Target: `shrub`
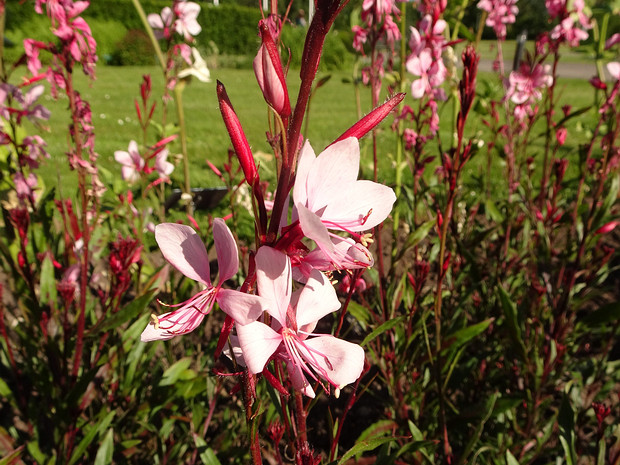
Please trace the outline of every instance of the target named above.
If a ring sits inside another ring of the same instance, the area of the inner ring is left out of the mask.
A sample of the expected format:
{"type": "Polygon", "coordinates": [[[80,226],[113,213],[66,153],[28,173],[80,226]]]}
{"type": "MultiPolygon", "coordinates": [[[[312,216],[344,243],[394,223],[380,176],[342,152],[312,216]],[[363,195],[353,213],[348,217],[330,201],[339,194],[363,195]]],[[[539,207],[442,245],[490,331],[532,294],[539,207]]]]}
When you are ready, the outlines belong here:
{"type": "Polygon", "coordinates": [[[221,54],[241,55],[246,54],[254,55],[259,45],[257,24],[261,17],[258,9],[231,5],[212,6],[203,4],[198,20],[203,28],[197,39],[200,43],[215,42],[221,54]]]}
{"type": "Polygon", "coordinates": [[[110,63],[116,65],[151,65],[155,63],[154,51],[149,38],[146,33],[140,30],[130,30],[125,35],[122,40],[117,43],[110,63]]]}
{"type": "Polygon", "coordinates": [[[98,54],[104,62],[110,62],[115,52],[119,46],[118,38],[121,37],[127,38],[127,27],[121,22],[117,20],[108,20],[94,19],[89,22],[91,28],[92,34],[97,43],[98,54]]]}

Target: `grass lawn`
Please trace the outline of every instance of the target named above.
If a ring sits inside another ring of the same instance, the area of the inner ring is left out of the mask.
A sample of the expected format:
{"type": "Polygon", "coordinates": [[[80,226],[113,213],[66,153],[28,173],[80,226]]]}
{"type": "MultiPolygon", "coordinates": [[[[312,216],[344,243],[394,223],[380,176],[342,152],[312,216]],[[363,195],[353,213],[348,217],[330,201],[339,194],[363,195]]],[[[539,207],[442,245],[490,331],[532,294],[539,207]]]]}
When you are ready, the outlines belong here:
{"type": "MultiPolygon", "coordinates": [[[[207,158],[220,167],[225,159],[230,142],[221,118],[215,92],[215,79],[223,82],[240,119],[255,154],[261,159],[260,152],[271,153],[265,137],[267,125],[267,108],[251,70],[215,69],[212,73],[213,83],[192,82],[185,90],[183,96],[189,142],[189,152],[191,163],[191,180],[194,187],[211,187],[221,183],[204,163],[207,158]]],[[[97,70],[97,80],[92,83],[76,72],[76,86],[91,105],[96,132],[96,149],[100,156],[101,166],[116,175],[120,173],[120,168],[114,160],[114,150],[126,150],[130,139],[141,140],[141,133],[134,107],[134,100],[139,94],[139,87],[143,74],[151,74],[153,81],[153,96],[161,95],[163,81],[158,67],[112,67],[100,66],[97,70]]],[[[353,84],[343,81],[351,75],[345,72],[333,72],[331,80],[317,92],[311,104],[308,137],[317,153],[357,120],[357,112],[353,84]]],[[[65,186],[74,186],[74,176],[69,174],[66,159],[68,113],[66,98],[55,102],[47,94],[43,103],[51,110],[50,133],[45,135],[52,158],[40,172],[47,185],[55,185],[60,178],[65,186]]],[[[591,104],[593,93],[590,86],[585,80],[565,80],[558,82],[557,88],[563,102],[577,108],[591,104]]],[[[388,124],[383,123],[379,147],[384,171],[382,175],[386,181],[392,180],[390,154],[394,148],[394,140],[388,124]]],[[[441,113],[441,137],[446,148],[451,136],[451,103],[441,113]]],[[[479,116],[472,114],[468,123],[468,132],[484,139],[487,131],[479,116]]],[[[289,77],[291,98],[296,96],[298,79],[296,70],[292,70],[289,77]]],[[[496,75],[481,74],[479,79],[500,90],[496,75]]],[[[367,89],[362,89],[362,113],[370,111],[370,102],[367,89]]],[[[369,149],[368,156],[362,164],[363,176],[370,176],[371,158],[369,149]]],[[[180,186],[182,169],[179,165],[173,176],[174,183],[180,186]]],[[[168,105],[168,120],[176,121],[175,106],[168,105]]],[[[264,160],[261,168],[268,171],[274,165],[264,160]]],[[[154,120],[161,121],[161,101],[154,120]]],[[[177,142],[172,148],[172,153],[180,150],[177,142]]],[[[472,164],[470,169],[477,171],[476,165],[472,164]]],[[[407,102],[414,105],[408,97],[407,102]]]]}

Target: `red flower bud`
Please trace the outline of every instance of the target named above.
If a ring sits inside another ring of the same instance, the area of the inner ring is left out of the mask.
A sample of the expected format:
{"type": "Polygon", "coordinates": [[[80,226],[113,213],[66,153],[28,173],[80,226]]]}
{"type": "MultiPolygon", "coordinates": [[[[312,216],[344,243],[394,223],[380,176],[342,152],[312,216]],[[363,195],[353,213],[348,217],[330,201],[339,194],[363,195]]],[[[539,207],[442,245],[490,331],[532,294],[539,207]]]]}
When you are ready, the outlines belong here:
{"type": "Polygon", "coordinates": [[[377,126],[405,97],[405,93],[398,93],[392,97],[386,102],[373,110],[361,119],[346,131],[331,144],[332,145],[337,142],[345,139],[349,137],[354,137],[359,139],[377,126]]]}
{"type": "Polygon", "coordinates": [[[218,81],[217,84],[217,93],[220,109],[222,116],[236,154],[243,171],[248,184],[253,185],[258,176],[254,159],[250,147],[239,120],[234,110],[226,92],[224,85],[218,81]]]}
{"type": "Polygon", "coordinates": [[[261,20],[259,26],[262,38],[262,43],[253,62],[253,66],[256,77],[264,97],[267,102],[277,113],[283,117],[287,117],[291,114],[291,110],[286,81],[277,47],[265,22],[261,20]]]}
{"type": "Polygon", "coordinates": [[[556,138],[560,146],[564,145],[567,135],[567,129],[564,127],[562,127],[556,130],[556,138]]]}
{"type": "Polygon", "coordinates": [[[610,222],[609,222],[602,226],[598,229],[596,230],[595,234],[605,234],[611,232],[617,226],[620,224],[620,220],[615,220],[610,222]]]}

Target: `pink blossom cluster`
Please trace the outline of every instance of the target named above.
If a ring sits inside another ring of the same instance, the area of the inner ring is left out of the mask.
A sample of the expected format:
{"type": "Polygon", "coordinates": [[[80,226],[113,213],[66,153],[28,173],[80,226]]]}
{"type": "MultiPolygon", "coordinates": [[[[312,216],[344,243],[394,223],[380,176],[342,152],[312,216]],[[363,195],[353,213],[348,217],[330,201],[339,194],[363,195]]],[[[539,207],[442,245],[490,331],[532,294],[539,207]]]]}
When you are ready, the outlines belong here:
{"type": "Polygon", "coordinates": [[[517,6],[516,7],[517,0],[480,0],[477,7],[487,12],[486,25],[493,28],[498,39],[500,40],[504,40],[506,36],[506,25],[514,23],[519,10],[517,6]]]}
{"type": "Polygon", "coordinates": [[[179,34],[186,41],[192,41],[194,36],[198,35],[202,30],[197,20],[200,10],[200,6],[194,2],[182,0],[175,0],[172,10],[170,7],[164,7],[160,14],[153,13],[148,15],[147,19],[150,25],[153,29],[157,38],[171,41],[173,32],[179,34]]]}
{"type": "Polygon", "coordinates": [[[533,116],[533,107],[542,97],[542,93],[544,89],[551,86],[553,82],[553,78],[550,73],[551,69],[550,65],[544,65],[540,63],[530,62],[523,62],[520,66],[519,70],[511,72],[509,79],[509,86],[505,96],[516,105],[514,112],[516,119],[522,121],[528,116],[533,116]]]}
{"type": "Polygon", "coordinates": [[[549,0],[545,0],[545,4],[547,8],[549,15],[552,20],[557,19],[559,22],[552,30],[549,35],[550,39],[556,42],[557,46],[561,43],[567,43],[570,47],[574,47],[578,46],[580,42],[588,38],[587,30],[592,29],[592,23],[588,15],[586,14],[584,0],[549,0]]]}
{"type": "Polygon", "coordinates": [[[411,37],[409,43],[411,53],[406,64],[407,71],[419,78],[412,82],[411,93],[412,98],[419,99],[426,95],[430,99],[445,100],[445,93],[441,87],[447,76],[447,71],[442,58],[442,48],[447,41],[443,34],[447,25],[445,21],[430,15],[424,15],[417,28],[411,27],[411,37]]]}
{"type": "Polygon", "coordinates": [[[372,255],[366,247],[372,240],[370,235],[362,233],[374,227],[387,217],[396,198],[391,188],[370,181],[357,180],[360,158],[359,144],[357,138],[349,137],[333,143],[317,157],[307,141],[301,151],[292,195],[293,205],[290,223],[284,214],[280,226],[280,237],[270,244],[261,246],[254,257],[254,272],[247,278],[256,282],[256,294],[222,288],[222,284],[236,275],[239,265],[237,246],[232,234],[221,218],[214,221],[213,233],[219,268],[218,285],[211,282],[207,252],[199,236],[191,227],[177,224],[160,224],[155,228],[156,239],[166,259],[187,277],[202,284],[205,288],[173,311],[154,317],[141,336],[143,341],[165,339],[194,330],[211,310],[214,302],[235,322],[236,334],[229,337],[233,353],[228,354],[254,374],[262,373],[271,360],[281,361],[288,370],[290,383],[310,398],[315,396],[311,383],[316,381],[328,392],[331,385],[337,392],[360,377],[364,363],[364,350],[357,345],[332,336],[314,333],[317,323],[323,317],[339,309],[340,304],[329,278],[333,271],[363,269],[373,265],[372,255]],[[299,283],[293,292],[293,280],[299,283]]]}

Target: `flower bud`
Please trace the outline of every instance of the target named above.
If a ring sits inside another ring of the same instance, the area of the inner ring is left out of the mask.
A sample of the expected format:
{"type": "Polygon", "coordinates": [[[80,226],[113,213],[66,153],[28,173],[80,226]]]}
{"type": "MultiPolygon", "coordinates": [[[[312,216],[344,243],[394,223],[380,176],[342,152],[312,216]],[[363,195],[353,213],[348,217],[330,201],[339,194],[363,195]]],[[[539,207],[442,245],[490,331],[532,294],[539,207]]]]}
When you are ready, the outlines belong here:
{"type": "Polygon", "coordinates": [[[253,185],[258,175],[254,159],[250,147],[239,120],[234,110],[226,92],[224,85],[218,81],[217,84],[217,94],[221,113],[226,127],[236,154],[241,166],[248,184],[253,185]]]}
{"type": "Polygon", "coordinates": [[[265,22],[261,21],[259,26],[262,38],[262,43],[253,62],[253,66],[256,77],[266,102],[282,117],[288,117],[291,113],[291,108],[284,74],[280,58],[277,47],[265,22]]]}

